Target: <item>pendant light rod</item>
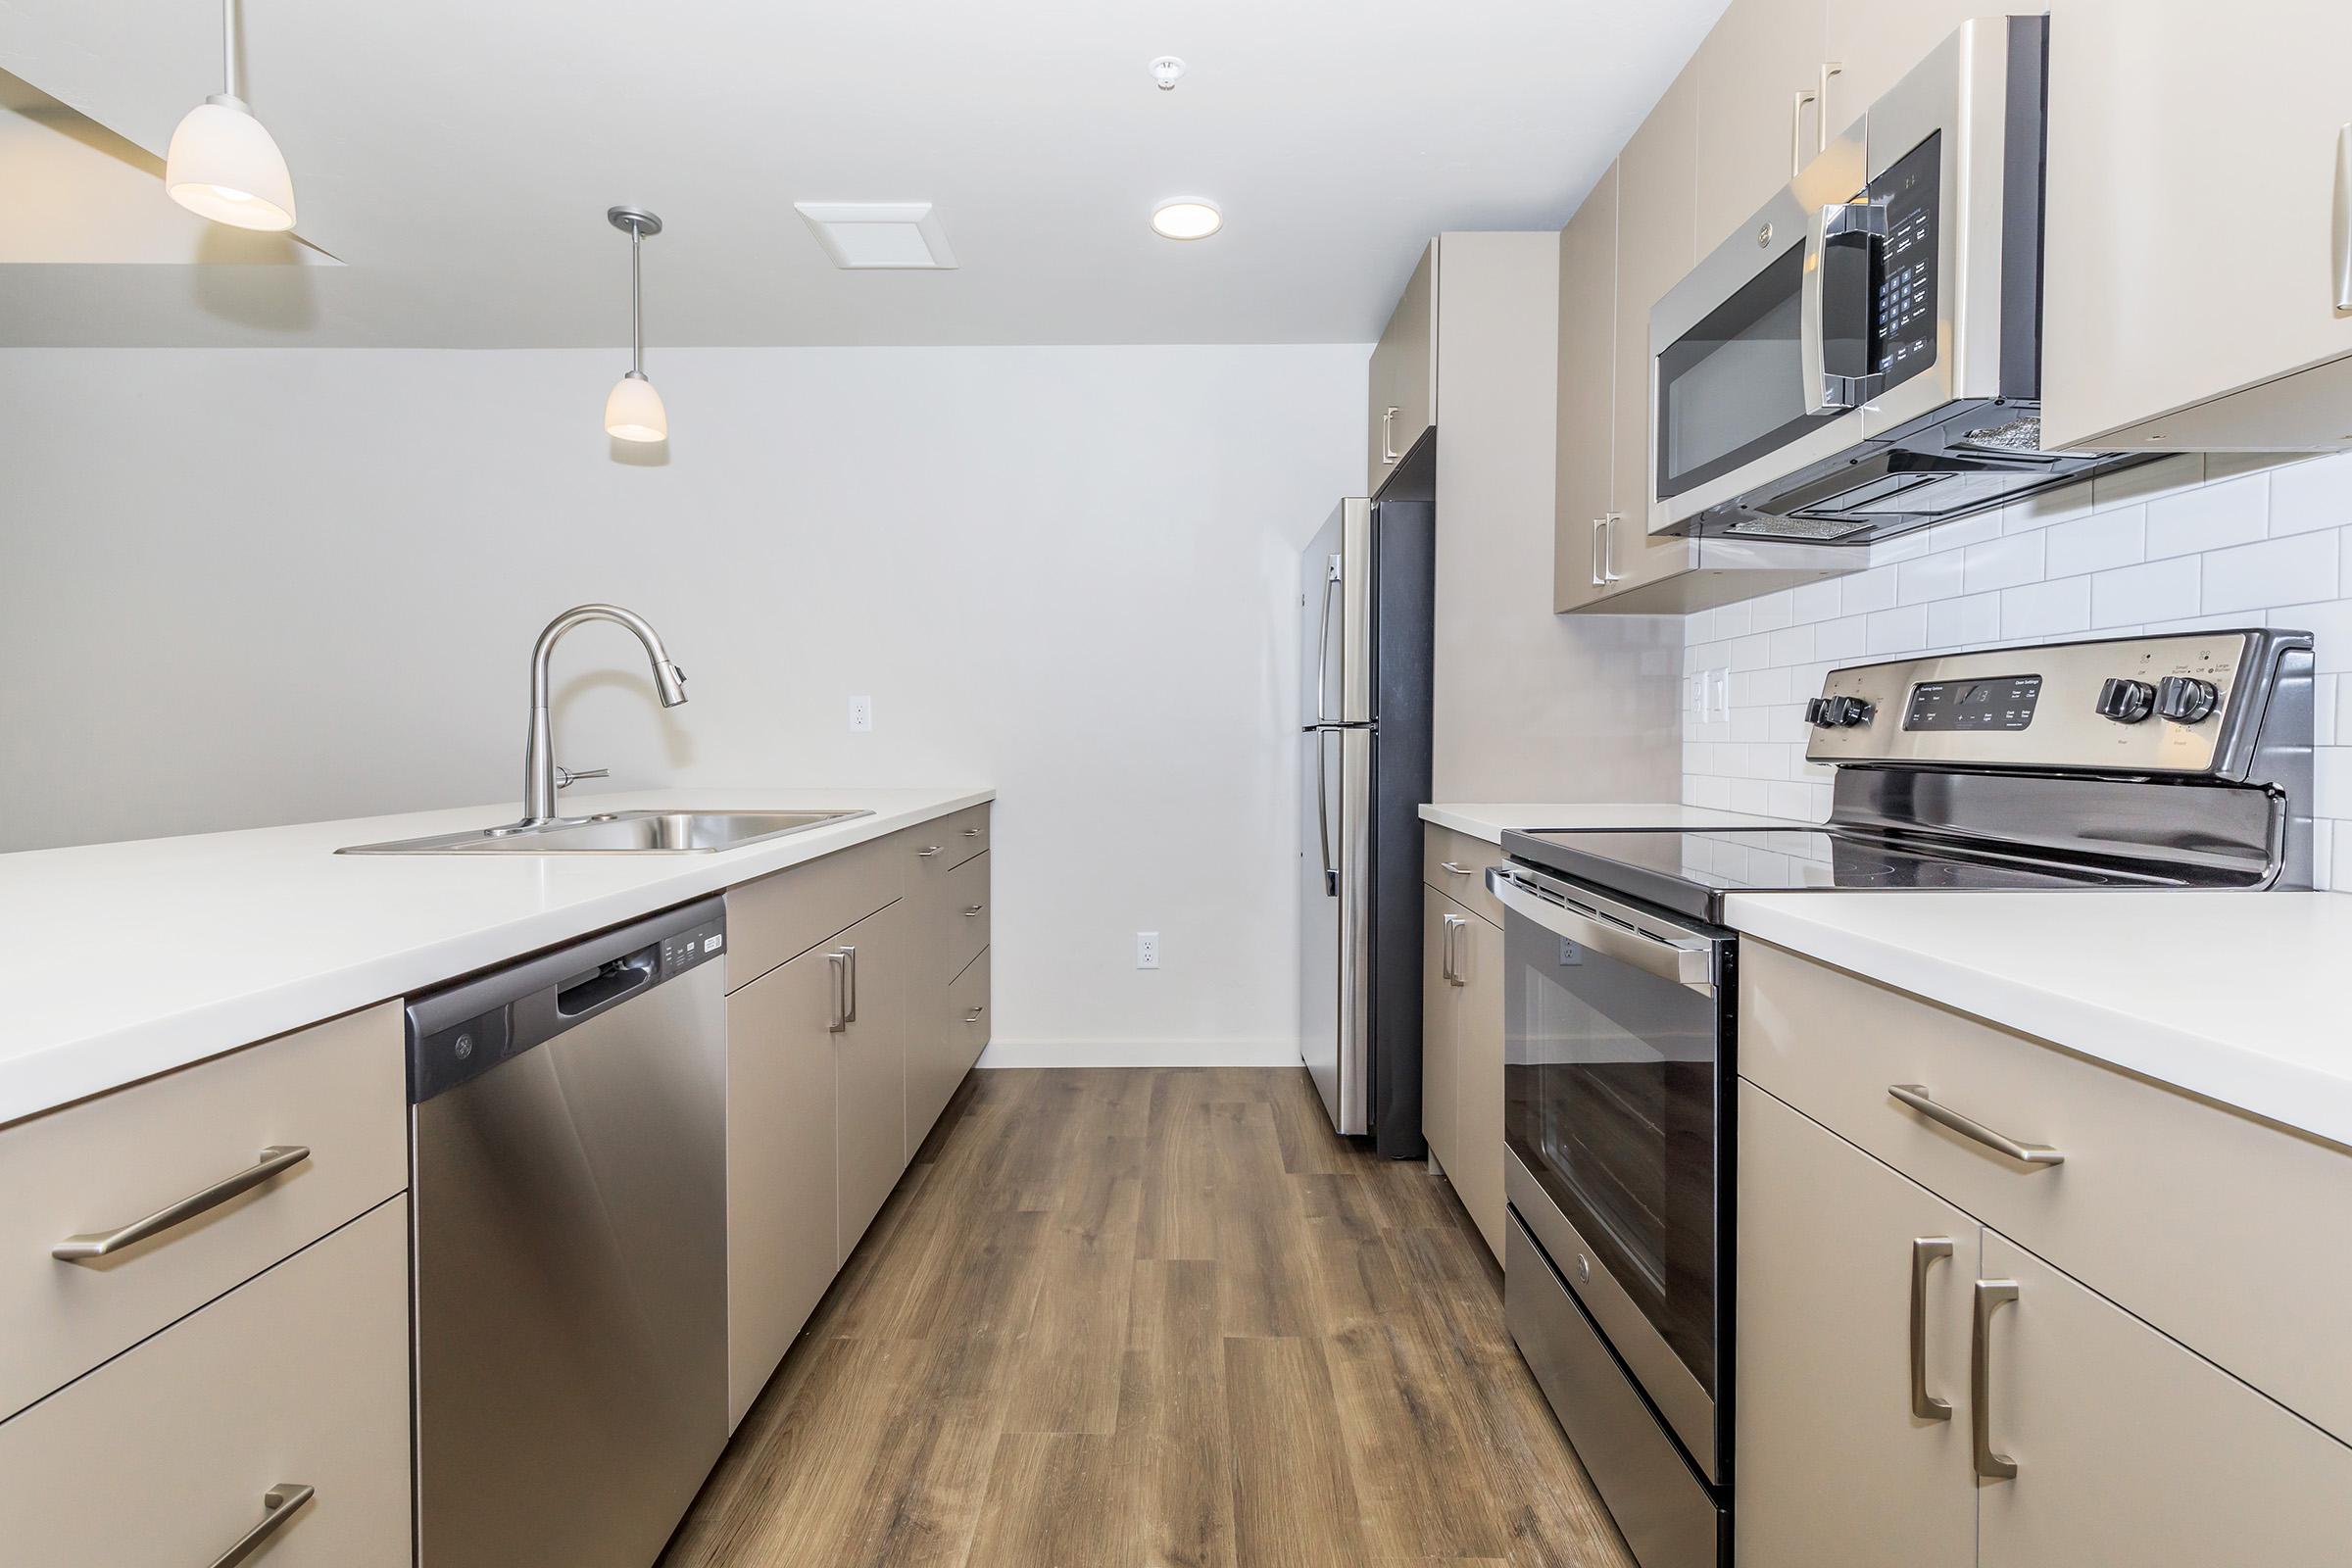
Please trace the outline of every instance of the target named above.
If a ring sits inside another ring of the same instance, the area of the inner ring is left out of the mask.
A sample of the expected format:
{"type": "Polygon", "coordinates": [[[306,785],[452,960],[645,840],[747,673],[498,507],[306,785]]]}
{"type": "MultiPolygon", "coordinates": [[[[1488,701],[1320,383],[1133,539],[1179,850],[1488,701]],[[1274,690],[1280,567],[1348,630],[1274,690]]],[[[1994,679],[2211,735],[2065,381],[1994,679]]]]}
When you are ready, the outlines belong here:
{"type": "Polygon", "coordinates": [[[237,0],[222,0],[223,72],[224,96],[241,101],[243,97],[239,75],[239,53],[237,43],[237,0]]]}
{"type": "Polygon", "coordinates": [[[622,205],[608,209],[608,221],[616,228],[626,231],[631,236],[631,301],[632,375],[643,380],[643,342],[641,242],[643,237],[662,232],[662,220],[650,211],[634,206],[622,205]]]}

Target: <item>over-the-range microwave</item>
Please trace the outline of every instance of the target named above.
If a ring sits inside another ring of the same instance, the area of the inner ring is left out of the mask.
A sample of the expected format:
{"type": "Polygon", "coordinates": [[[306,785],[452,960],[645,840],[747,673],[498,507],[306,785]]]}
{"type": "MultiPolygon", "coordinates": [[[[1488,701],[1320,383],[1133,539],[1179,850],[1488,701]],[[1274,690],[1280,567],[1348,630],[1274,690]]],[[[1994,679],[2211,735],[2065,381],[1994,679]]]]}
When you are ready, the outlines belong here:
{"type": "Polygon", "coordinates": [[[2039,386],[2046,18],[1988,18],[1965,23],[1655,306],[1650,317],[1652,450],[1649,531],[1861,544],[1985,509],[2146,455],[2040,451],[2039,386]]]}

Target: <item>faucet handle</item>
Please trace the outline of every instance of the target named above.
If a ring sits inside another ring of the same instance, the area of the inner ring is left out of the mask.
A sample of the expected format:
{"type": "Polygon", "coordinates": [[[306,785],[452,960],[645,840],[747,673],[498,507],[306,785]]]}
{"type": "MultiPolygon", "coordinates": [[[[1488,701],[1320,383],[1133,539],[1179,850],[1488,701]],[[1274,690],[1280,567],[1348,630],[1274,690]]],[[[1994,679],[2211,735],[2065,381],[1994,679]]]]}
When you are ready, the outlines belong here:
{"type": "Polygon", "coordinates": [[[556,768],[557,779],[556,786],[559,791],[580,780],[606,778],[610,776],[609,768],[600,768],[572,770],[559,764],[556,768]]]}

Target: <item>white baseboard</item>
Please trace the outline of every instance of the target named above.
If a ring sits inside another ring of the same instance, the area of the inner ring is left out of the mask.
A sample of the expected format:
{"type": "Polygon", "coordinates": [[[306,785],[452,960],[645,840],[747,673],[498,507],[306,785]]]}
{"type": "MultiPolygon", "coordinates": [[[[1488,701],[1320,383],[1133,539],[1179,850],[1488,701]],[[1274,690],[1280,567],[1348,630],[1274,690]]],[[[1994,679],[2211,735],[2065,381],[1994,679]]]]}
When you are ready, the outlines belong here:
{"type": "Polygon", "coordinates": [[[993,1041],[975,1064],[980,1068],[1069,1068],[1206,1066],[1294,1067],[1300,1063],[1296,1038],[1274,1039],[1221,1039],[1179,1041],[993,1041]]]}

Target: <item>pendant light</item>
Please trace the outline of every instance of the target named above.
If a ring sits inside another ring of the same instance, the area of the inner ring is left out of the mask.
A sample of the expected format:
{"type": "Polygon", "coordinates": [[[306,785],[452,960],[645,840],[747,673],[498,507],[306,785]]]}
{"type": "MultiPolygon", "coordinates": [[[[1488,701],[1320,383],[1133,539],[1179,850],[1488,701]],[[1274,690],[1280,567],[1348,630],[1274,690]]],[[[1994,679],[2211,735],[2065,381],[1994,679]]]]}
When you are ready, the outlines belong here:
{"type": "Polygon", "coordinates": [[[177,125],[169,145],[166,172],[167,192],[178,204],[213,221],[247,229],[280,231],[292,229],[296,220],[293,187],[285,160],[274,141],[240,96],[235,0],[223,0],[224,89],[190,111],[177,125]]]}
{"type": "Polygon", "coordinates": [[[605,426],[611,437],[635,442],[660,442],[667,439],[668,431],[664,406],[643,369],[641,238],[662,233],[662,221],[652,212],[631,206],[616,206],[608,210],[608,221],[629,233],[631,238],[632,366],[610,393],[605,413],[605,426]]]}

